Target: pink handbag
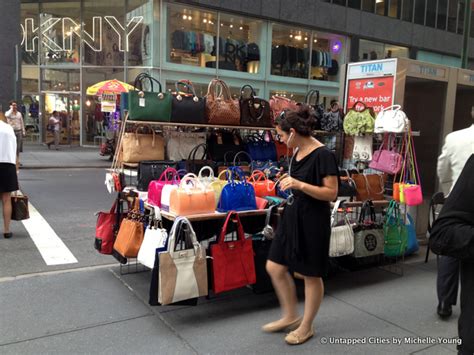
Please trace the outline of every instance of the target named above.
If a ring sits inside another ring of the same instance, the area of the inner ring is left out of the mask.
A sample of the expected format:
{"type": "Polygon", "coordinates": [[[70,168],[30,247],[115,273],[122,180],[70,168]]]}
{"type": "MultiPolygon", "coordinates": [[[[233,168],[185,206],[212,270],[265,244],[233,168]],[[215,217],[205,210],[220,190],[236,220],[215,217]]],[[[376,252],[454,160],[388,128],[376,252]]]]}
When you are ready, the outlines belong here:
{"type": "Polygon", "coordinates": [[[273,95],[269,101],[270,102],[270,106],[273,118],[272,117],[273,124],[283,110],[297,110],[298,106],[296,102],[292,100],[285,97],[274,95],[273,95]]]}
{"type": "Polygon", "coordinates": [[[176,169],[172,168],[167,168],[161,175],[158,180],[153,180],[149,183],[148,190],[148,203],[152,205],[157,206],[161,208],[161,198],[163,187],[166,185],[179,185],[180,181],[179,175],[176,169]],[[171,175],[171,179],[168,179],[168,175],[171,175]]]}
{"type": "Polygon", "coordinates": [[[419,205],[423,203],[423,196],[419,174],[419,170],[417,162],[415,149],[412,135],[410,132],[411,148],[411,162],[415,183],[407,186],[407,185],[404,186],[403,191],[406,206],[415,206],[419,205]]]}
{"type": "MultiPolygon", "coordinates": [[[[386,134],[382,143],[382,144],[378,150],[374,151],[371,162],[369,164],[369,168],[370,168],[394,175],[399,173],[402,167],[403,159],[401,154],[395,151],[394,143],[389,151],[388,146],[388,142],[390,139],[390,135],[386,134]]],[[[393,144],[395,138],[393,136],[393,144]]]]}

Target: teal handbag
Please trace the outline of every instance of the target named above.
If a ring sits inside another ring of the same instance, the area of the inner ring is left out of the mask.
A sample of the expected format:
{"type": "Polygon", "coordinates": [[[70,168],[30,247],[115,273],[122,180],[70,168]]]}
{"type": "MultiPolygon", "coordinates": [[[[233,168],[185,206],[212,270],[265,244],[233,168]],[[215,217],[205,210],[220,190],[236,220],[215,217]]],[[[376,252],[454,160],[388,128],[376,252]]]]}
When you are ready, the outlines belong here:
{"type": "Polygon", "coordinates": [[[404,255],[406,251],[408,242],[408,232],[407,227],[404,223],[400,215],[399,204],[393,199],[389,204],[387,212],[384,221],[384,255],[390,257],[398,257],[404,255]]]}
{"type": "Polygon", "coordinates": [[[134,85],[137,90],[129,91],[128,100],[129,120],[144,121],[170,122],[171,114],[171,108],[172,98],[170,93],[163,92],[161,83],[157,80],[146,73],[140,73],[135,80],[134,85]],[[143,90],[143,84],[147,79],[150,83],[151,91],[149,92],[143,90]],[[154,83],[158,83],[159,90],[158,92],[154,92],[154,83]]]}

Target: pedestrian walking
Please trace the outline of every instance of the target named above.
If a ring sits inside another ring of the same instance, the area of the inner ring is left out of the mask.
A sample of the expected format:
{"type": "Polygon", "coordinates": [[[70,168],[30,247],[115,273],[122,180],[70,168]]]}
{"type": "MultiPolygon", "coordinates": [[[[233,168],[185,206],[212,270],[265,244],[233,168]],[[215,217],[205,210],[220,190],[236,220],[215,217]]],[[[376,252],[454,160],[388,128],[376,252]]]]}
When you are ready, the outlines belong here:
{"type": "Polygon", "coordinates": [[[3,232],[4,238],[9,238],[13,235],[10,231],[10,225],[12,209],[11,198],[11,192],[18,190],[18,183],[16,165],[16,156],[17,146],[15,134],[13,128],[3,120],[0,120],[0,192],[3,209],[3,220],[4,228],[3,232]]]}
{"type": "Polygon", "coordinates": [[[18,110],[17,103],[14,101],[10,101],[10,108],[5,114],[7,121],[13,128],[16,139],[17,153],[16,151],[17,160],[17,164],[19,164],[19,155],[23,150],[23,138],[26,134],[25,125],[24,126],[23,115],[18,110]]]}
{"type": "MultiPolygon", "coordinates": [[[[474,153],[474,123],[468,128],[452,132],[446,136],[441,155],[438,159],[437,171],[441,189],[447,196],[455,184],[461,172],[470,156],[474,153]]],[[[437,288],[438,303],[437,312],[441,318],[447,318],[451,316],[452,312],[452,306],[456,305],[459,285],[459,260],[448,256],[439,256],[438,261],[437,288]]],[[[471,116],[474,121],[474,107],[471,108],[471,116]]]]}
{"type": "Polygon", "coordinates": [[[458,347],[458,355],[474,355],[474,304],[472,300],[474,296],[474,175],[474,153],[468,160],[454,187],[448,197],[439,215],[432,228],[429,242],[431,250],[435,253],[455,258],[460,261],[461,299],[461,310],[458,325],[458,332],[461,343],[458,347]]]}
{"type": "Polygon", "coordinates": [[[266,267],[270,276],[282,309],[282,318],[261,327],[266,332],[275,332],[287,329],[292,331],[285,337],[285,341],[292,345],[304,343],[314,335],[313,322],[319,309],[324,293],[323,276],[327,275],[330,234],[330,201],[336,200],[338,188],[338,168],[335,156],[329,149],[311,135],[317,122],[313,109],[304,104],[296,111],[283,112],[276,121],[276,130],[281,139],[288,147],[297,149],[291,161],[289,174],[281,178],[280,187],[290,195],[270,250],[266,267]],[[305,287],[305,305],[303,317],[299,317],[297,309],[297,295],[294,281],[290,273],[298,273],[303,276],[305,287]]]}
{"type": "Polygon", "coordinates": [[[49,119],[48,124],[48,130],[53,133],[54,136],[52,141],[51,141],[47,143],[47,144],[49,150],[51,146],[54,142],[55,150],[59,150],[60,129],[61,127],[61,119],[57,111],[52,111],[52,115],[49,119]]]}

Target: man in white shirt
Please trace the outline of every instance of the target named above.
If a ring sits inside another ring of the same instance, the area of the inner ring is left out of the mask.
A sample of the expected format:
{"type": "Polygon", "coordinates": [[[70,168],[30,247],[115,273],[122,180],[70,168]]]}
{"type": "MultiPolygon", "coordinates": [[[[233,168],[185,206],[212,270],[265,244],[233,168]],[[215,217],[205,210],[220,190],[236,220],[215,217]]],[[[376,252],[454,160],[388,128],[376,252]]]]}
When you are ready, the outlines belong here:
{"type": "Polygon", "coordinates": [[[19,153],[23,151],[23,138],[26,134],[22,113],[18,111],[17,103],[14,101],[10,101],[10,108],[5,114],[7,119],[7,123],[11,125],[14,131],[16,137],[17,145],[17,159],[19,163],[19,153]]]}
{"type": "Polygon", "coordinates": [[[60,129],[61,127],[61,119],[57,111],[53,111],[51,116],[48,122],[48,126],[51,128],[47,130],[50,130],[54,135],[54,140],[47,143],[48,149],[50,149],[50,145],[54,143],[56,151],[57,150],[59,150],[60,129]]]}
{"type": "Polygon", "coordinates": [[[16,154],[17,148],[16,143],[16,139],[13,128],[2,120],[0,120],[0,192],[3,208],[4,236],[5,238],[9,238],[13,235],[10,231],[10,225],[12,209],[11,200],[11,192],[18,190],[18,182],[16,170],[16,154]]]}
{"type": "MultiPolygon", "coordinates": [[[[468,128],[452,132],[445,137],[445,142],[442,149],[442,152],[438,159],[437,172],[440,183],[441,191],[447,196],[455,184],[468,159],[474,152],[474,123],[468,128]]],[[[443,318],[449,317],[452,313],[452,305],[456,305],[457,301],[459,278],[459,260],[448,256],[440,256],[438,260],[437,293],[439,302],[437,310],[438,315],[443,318]]],[[[474,105],[471,110],[471,116],[474,121],[474,105]]]]}

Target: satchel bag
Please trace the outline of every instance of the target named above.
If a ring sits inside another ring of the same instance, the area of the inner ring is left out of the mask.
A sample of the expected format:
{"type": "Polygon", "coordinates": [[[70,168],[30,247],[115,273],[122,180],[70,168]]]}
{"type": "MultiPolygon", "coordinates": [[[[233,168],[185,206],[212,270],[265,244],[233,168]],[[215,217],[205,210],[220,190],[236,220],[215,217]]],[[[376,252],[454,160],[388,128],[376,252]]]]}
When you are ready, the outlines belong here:
{"type": "Polygon", "coordinates": [[[379,149],[374,152],[372,158],[371,162],[369,164],[369,168],[381,171],[390,174],[394,175],[399,173],[402,167],[403,160],[402,155],[395,150],[395,139],[392,140],[393,144],[390,150],[388,148],[388,142],[390,138],[388,135],[385,135],[382,143],[379,149]]]}
{"type": "Polygon", "coordinates": [[[191,82],[182,80],[175,83],[176,92],[172,94],[171,117],[172,122],[195,124],[206,124],[207,120],[205,114],[206,101],[205,98],[198,97],[191,82]],[[186,92],[180,91],[180,85],[186,89],[186,92]]]}
{"type": "Polygon", "coordinates": [[[164,141],[163,137],[155,133],[154,129],[151,129],[152,134],[138,134],[138,127],[135,132],[131,133],[125,132],[122,139],[123,153],[123,162],[128,163],[138,163],[143,160],[164,160],[164,141]]]}
{"type": "Polygon", "coordinates": [[[179,185],[180,179],[176,169],[172,168],[166,168],[161,174],[158,179],[150,182],[148,189],[148,203],[153,206],[162,207],[162,192],[166,184],[167,185],[179,185]]]}
{"type": "Polygon", "coordinates": [[[298,104],[293,100],[281,96],[273,95],[269,101],[272,114],[273,125],[277,117],[278,118],[282,111],[286,110],[290,110],[295,111],[298,109],[298,104]]]}
{"type": "Polygon", "coordinates": [[[336,218],[338,210],[342,201],[337,200],[334,205],[331,216],[331,233],[330,238],[329,257],[338,257],[346,255],[352,254],[354,250],[354,233],[346,214],[344,210],[344,225],[336,225],[336,218]]]}
{"type": "Polygon", "coordinates": [[[213,160],[208,159],[207,148],[207,144],[200,144],[195,147],[190,153],[187,160],[178,163],[179,167],[185,170],[189,173],[198,174],[201,169],[206,166],[214,166],[215,164],[213,160]],[[197,155],[200,149],[203,151],[201,157],[197,159],[197,155]]]}
{"type": "Polygon", "coordinates": [[[117,198],[109,211],[107,212],[97,212],[96,214],[97,218],[96,225],[94,246],[97,251],[102,254],[111,255],[113,251],[113,247],[115,240],[115,236],[119,226],[123,219],[126,215],[122,210],[122,204],[117,198]]]}
{"type": "Polygon", "coordinates": [[[354,146],[352,156],[352,160],[360,162],[368,162],[372,160],[372,145],[373,139],[372,135],[366,135],[362,136],[358,136],[354,137],[354,146]]]}
{"type": "Polygon", "coordinates": [[[368,108],[363,102],[358,101],[354,105],[347,113],[344,119],[343,126],[345,133],[349,135],[358,135],[362,134],[373,133],[374,129],[375,118],[372,108],[368,108]]]}
{"type": "Polygon", "coordinates": [[[19,221],[28,219],[30,218],[29,214],[29,210],[28,197],[24,195],[16,195],[16,194],[11,196],[11,203],[12,207],[11,220],[19,221]]]}
{"type": "Polygon", "coordinates": [[[146,73],[141,73],[136,77],[134,85],[138,90],[133,90],[129,91],[128,100],[128,108],[129,111],[128,120],[147,121],[169,122],[171,114],[171,94],[162,91],[162,86],[160,82],[146,73]],[[143,83],[147,79],[151,87],[151,91],[149,92],[143,90],[143,83]],[[154,83],[158,84],[158,92],[154,92],[154,83]]]}
{"type": "Polygon", "coordinates": [[[358,223],[354,229],[354,251],[353,255],[355,258],[359,258],[379,255],[384,253],[384,236],[383,225],[376,222],[376,217],[374,207],[372,201],[368,200],[363,203],[358,223]]]}
{"type": "Polygon", "coordinates": [[[260,170],[254,170],[248,181],[253,186],[255,191],[255,195],[258,197],[272,196],[276,196],[275,187],[275,183],[267,178],[264,172],[260,170]]]}
{"type": "Polygon", "coordinates": [[[170,212],[179,216],[184,216],[198,214],[214,213],[216,204],[214,190],[203,185],[199,180],[195,174],[186,174],[181,180],[179,187],[171,191],[170,198],[170,212]]]}
{"type": "Polygon", "coordinates": [[[407,229],[401,218],[400,214],[399,205],[396,201],[392,200],[389,204],[388,210],[384,220],[384,236],[385,240],[384,249],[384,254],[389,257],[398,257],[404,255],[406,251],[407,245],[408,236],[407,229]]]}
{"type": "Polygon", "coordinates": [[[240,124],[244,126],[267,127],[272,127],[272,120],[270,108],[270,103],[264,99],[256,97],[256,94],[252,86],[248,85],[244,85],[241,89],[241,93],[239,101],[240,109],[240,116],[241,114],[240,124]],[[250,95],[244,99],[245,88],[250,88],[250,95]]]}
{"type": "Polygon", "coordinates": [[[406,115],[401,109],[401,105],[394,105],[383,109],[377,115],[375,120],[374,133],[384,133],[388,132],[397,133],[402,133],[407,131],[409,127],[409,123],[408,119],[406,115]]]}
{"type": "Polygon", "coordinates": [[[384,187],[386,179],[387,178],[385,174],[353,174],[352,177],[356,186],[357,191],[356,196],[356,201],[377,200],[384,200],[384,193],[385,189],[384,187]]]}
{"type": "Polygon", "coordinates": [[[244,230],[237,212],[229,212],[226,219],[223,227],[218,237],[217,243],[210,245],[210,255],[212,259],[212,268],[213,290],[216,294],[222,292],[242,287],[256,282],[256,278],[253,248],[251,239],[245,239],[244,230]],[[237,240],[229,241],[225,242],[225,238],[231,223],[235,223],[237,231],[237,240]]]}
{"type": "Polygon", "coordinates": [[[227,183],[222,190],[220,199],[217,210],[220,212],[236,211],[255,210],[257,209],[255,197],[255,191],[253,186],[247,182],[246,178],[245,178],[241,169],[237,167],[229,168],[230,172],[227,183]],[[240,181],[236,181],[234,178],[235,174],[239,177],[240,181]]]}
{"type": "Polygon", "coordinates": [[[149,191],[150,182],[154,180],[158,180],[164,171],[168,168],[176,168],[176,162],[168,160],[169,161],[163,160],[162,161],[156,160],[149,161],[140,161],[138,166],[137,189],[141,191],[149,191]]]}
{"type": "Polygon", "coordinates": [[[196,235],[190,222],[186,218],[178,217],[175,221],[169,235],[167,250],[159,254],[159,264],[158,301],[161,305],[165,305],[203,296],[208,295],[208,287],[206,257],[204,249],[197,240],[196,235]],[[183,246],[183,244],[193,246],[189,249],[181,248],[177,250],[178,245],[183,246]],[[185,241],[179,238],[184,234],[185,241]]]}
{"type": "Polygon", "coordinates": [[[186,160],[193,149],[198,145],[206,143],[206,132],[186,132],[172,131],[166,133],[166,137],[167,143],[166,150],[168,159],[176,161],[186,160]]]}
{"type": "Polygon", "coordinates": [[[319,102],[320,96],[320,94],[318,90],[310,89],[312,90],[309,90],[305,97],[304,102],[306,104],[313,108],[315,117],[316,117],[317,121],[315,129],[318,130],[324,129],[322,125],[324,118],[324,105],[319,102]],[[313,102],[313,98],[315,98],[314,103],[313,102]]]}
{"type": "Polygon", "coordinates": [[[151,222],[147,227],[144,234],[144,238],[138,253],[137,257],[137,261],[148,268],[153,269],[155,264],[155,260],[157,252],[161,252],[166,251],[167,246],[168,236],[167,230],[163,228],[161,217],[161,215],[157,206],[153,211],[150,218],[151,222]]]}
{"type": "Polygon", "coordinates": [[[231,93],[226,83],[219,79],[214,79],[209,83],[206,99],[206,112],[209,125],[231,125],[236,126],[240,125],[240,109],[238,100],[232,99],[231,93]]]}
{"type": "Polygon", "coordinates": [[[267,141],[264,136],[256,134],[246,137],[246,150],[249,154],[253,160],[262,161],[277,161],[277,153],[275,144],[270,133],[269,137],[271,138],[267,141]]]}
{"type": "Polygon", "coordinates": [[[144,237],[143,215],[142,214],[139,207],[139,200],[138,197],[135,201],[134,208],[128,213],[126,218],[122,222],[117,237],[113,246],[114,251],[123,257],[128,258],[136,258],[144,237]]]}

